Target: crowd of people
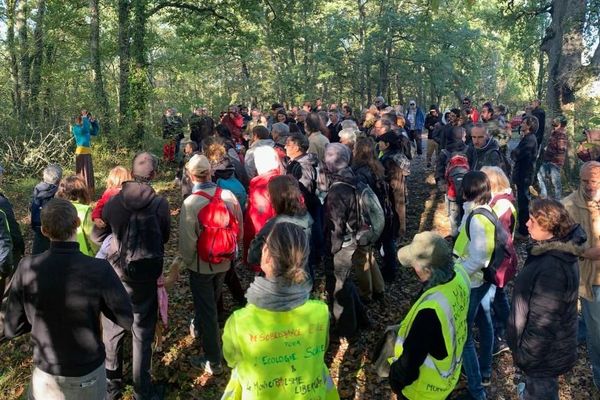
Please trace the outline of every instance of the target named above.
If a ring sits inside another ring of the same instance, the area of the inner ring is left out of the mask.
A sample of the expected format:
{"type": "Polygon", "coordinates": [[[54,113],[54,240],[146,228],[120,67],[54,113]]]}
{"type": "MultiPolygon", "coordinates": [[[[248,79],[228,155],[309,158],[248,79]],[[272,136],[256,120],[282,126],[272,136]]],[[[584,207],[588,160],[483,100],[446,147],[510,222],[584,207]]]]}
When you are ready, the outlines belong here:
{"type": "Polygon", "coordinates": [[[5,290],[1,341],[31,332],[34,367],[29,393],[31,399],[119,399],[123,394],[124,335],[131,332],[133,389],[135,399],[160,399],[164,393],[151,379],[152,343],[160,326],[168,324],[168,291],[186,270],[194,305],[188,329],[198,344],[190,365],[210,375],[222,375],[227,364],[232,374],[222,399],[340,398],[324,359],[330,342],[345,342],[352,347],[363,332],[372,328],[371,305],[384,299],[386,286],[398,279],[400,266],[412,268],[424,287],[399,326],[390,330],[392,342],[379,348],[375,357],[386,361],[382,372],[399,399],[445,399],[456,387],[462,372],[467,383],[463,398],[482,400],[492,380],[492,357],[510,350],[523,378],[516,388],[523,399],[558,399],[558,377],[572,369],[577,359],[578,325],[585,326],[595,385],[600,388],[600,175],[600,162],[590,161],[581,166],[579,189],[562,199],[561,174],[567,148],[565,117],[554,118],[551,131],[545,132],[545,115],[536,99],[521,121],[517,146],[503,107],[485,101],[480,110],[465,97],[460,107],[441,111],[433,104],[425,114],[413,99],[406,108],[388,106],[383,97],[376,97],[372,106],[357,114],[348,103],[326,105],[320,100],[289,108],[275,102],[268,112],[232,105],[215,120],[204,107],[197,107],[187,122],[171,107],[163,117],[163,163],[176,170],[174,183],[181,191],[181,202],[173,206],[151,186],[158,174],[159,158],[147,152],[136,153],[129,168],[117,165],[108,175],[105,192],[96,202],[89,138],[99,133],[99,123],[83,110],[71,130],[77,142],[76,175],[62,177],[62,167],[52,164],[43,169],[43,180],[34,188],[31,206],[32,254],[26,256],[24,242],[9,200],[0,196],[0,287],[5,290]],[[407,183],[413,161],[421,156],[445,198],[451,233],[444,238],[435,232],[421,232],[408,241],[406,224],[411,188],[407,183]],[[171,208],[178,210],[178,254],[164,275],[165,246],[171,236],[171,208]],[[315,278],[324,273],[327,302],[314,300],[315,278]],[[222,301],[226,286],[239,308],[230,315],[222,301]],[[519,271],[515,241],[527,241],[527,254],[519,271]],[[242,267],[254,272],[254,280],[244,289],[238,274],[242,267]],[[554,190],[549,198],[545,180],[554,190]],[[584,313],[579,322],[578,300],[584,313]]]}

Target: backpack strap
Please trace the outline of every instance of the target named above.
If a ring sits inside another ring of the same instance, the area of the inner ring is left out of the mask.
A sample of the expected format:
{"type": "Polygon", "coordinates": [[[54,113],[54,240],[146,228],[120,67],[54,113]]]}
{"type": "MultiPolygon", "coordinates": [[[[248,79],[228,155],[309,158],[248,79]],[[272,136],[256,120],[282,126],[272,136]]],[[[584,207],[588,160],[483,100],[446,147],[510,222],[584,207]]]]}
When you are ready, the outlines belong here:
{"type": "Polygon", "coordinates": [[[491,211],[485,208],[481,207],[480,207],[470,212],[470,213],[467,217],[465,224],[465,228],[467,236],[468,239],[471,240],[470,235],[470,223],[473,216],[478,215],[484,215],[491,223],[495,225],[495,221],[497,221],[497,217],[493,211],[491,211]]]}
{"type": "Polygon", "coordinates": [[[499,200],[508,200],[512,202],[512,201],[514,198],[514,197],[507,193],[503,193],[494,197],[489,204],[492,208],[496,205],[499,200]]]}
{"type": "Polygon", "coordinates": [[[194,195],[198,195],[203,197],[209,200],[210,202],[216,195],[216,197],[220,197],[222,190],[218,185],[215,190],[215,192],[213,196],[211,196],[207,193],[201,190],[191,193],[194,195]]]}

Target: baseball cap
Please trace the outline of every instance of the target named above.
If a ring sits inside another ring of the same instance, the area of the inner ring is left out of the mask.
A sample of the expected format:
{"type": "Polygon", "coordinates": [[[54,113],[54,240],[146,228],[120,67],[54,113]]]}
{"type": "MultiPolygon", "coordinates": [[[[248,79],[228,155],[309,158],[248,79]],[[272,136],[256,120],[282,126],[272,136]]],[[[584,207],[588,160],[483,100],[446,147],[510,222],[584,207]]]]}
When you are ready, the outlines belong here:
{"type": "Polygon", "coordinates": [[[192,156],[190,160],[186,163],[186,168],[189,173],[194,176],[200,176],[204,174],[210,170],[210,163],[206,156],[197,154],[192,156]]]}

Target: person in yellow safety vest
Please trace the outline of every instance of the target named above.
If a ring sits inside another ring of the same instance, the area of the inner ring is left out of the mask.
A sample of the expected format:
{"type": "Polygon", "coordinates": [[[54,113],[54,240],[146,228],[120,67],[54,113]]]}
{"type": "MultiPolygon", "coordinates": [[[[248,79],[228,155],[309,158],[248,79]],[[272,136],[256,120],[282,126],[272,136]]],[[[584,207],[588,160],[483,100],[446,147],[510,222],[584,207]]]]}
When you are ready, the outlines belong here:
{"type": "Polygon", "coordinates": [[[491,303],[495,287],[492,283],[484,278],[484,271],[493,260],[493,256],[496,246],[495,224],[493,220],[497,218],[489,204],[491,197],[491,186],[486,174],[480,171],[471,171],[464,175],[462,186],[464,215],[453,249],[453,253],[470,276],[470,296],[469,309],[467,317],[468,334],[463,353],[463,368],[466,375],[468,393],[474,400],[487,400],[486,388],[491,384],[493,346],[494,336],[491,312],[491,303]],[[477,350],[473,337],[473,328],[477,325],[479,336],[479,345],[477,350]]]}
{"type": "Polygon", "coordinates": [[[451,247],[440,235],[432,232],[424,232],[416,235],[411,243],[398,251],[399,262],[403,265],[412,267],[419,279],[424,285],[422,294],[412,306],[400,326],[394,350],[394,356],[389,360],[391,364],[389,378],[392,390],[398,395],[398,399],[421,400],[443,400],[452,392],[460,376],[463,349],[467,335],[467,313],[469,306],[469,278],[462,265],[453,262],[451,247]]]}
{"type": "Polygon", "coordinates": [[[309,300],[312,284],[305,271],[309,250],[308,239],[303,229],[289,222],[282,222],[274,226],[263,247],[261,265],[265,277],[257,276],[247,292],[248,305],[232,314],[226,323],[223,335],[223,355],[229,366],[234,370],[221,400],[276,399],[305,399],[338,400],[339,396],[325,363],[324,356],[328,346],[329,314],[327,305],[321,301],[309,300]]]}
{"type": "Polygon", "coordinates": [[[56,198],[62,198],[70,201],[76,208],[80,223],[77,229],[77,242],[79,243],[80,251],[87,256],[95,256],[98,246],[93,243],[91,239],[93,224],[91,217],[92,208],[89,204],[91,200],[89,190],[84,180],[75,174],[64,179],[60,183],[59,188],[56,194],[56,198]]]}

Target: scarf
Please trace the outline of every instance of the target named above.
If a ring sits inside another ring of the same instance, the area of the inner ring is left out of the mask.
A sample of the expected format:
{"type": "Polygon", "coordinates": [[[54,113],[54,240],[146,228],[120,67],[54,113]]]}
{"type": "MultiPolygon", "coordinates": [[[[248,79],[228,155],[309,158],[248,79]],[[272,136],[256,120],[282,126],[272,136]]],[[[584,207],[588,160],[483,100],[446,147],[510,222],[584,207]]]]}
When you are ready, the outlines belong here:
{"type": "Polygon", "coordinates": [[[246,295],[248,302],[260,308],[272,311],[289,311],[304,304],[309,298],[312,287],[310,279],[300,284],[288,284],[283,278],[278,278],[268,279],[264,277],[257,276],[248,289],[246,295]]]}

